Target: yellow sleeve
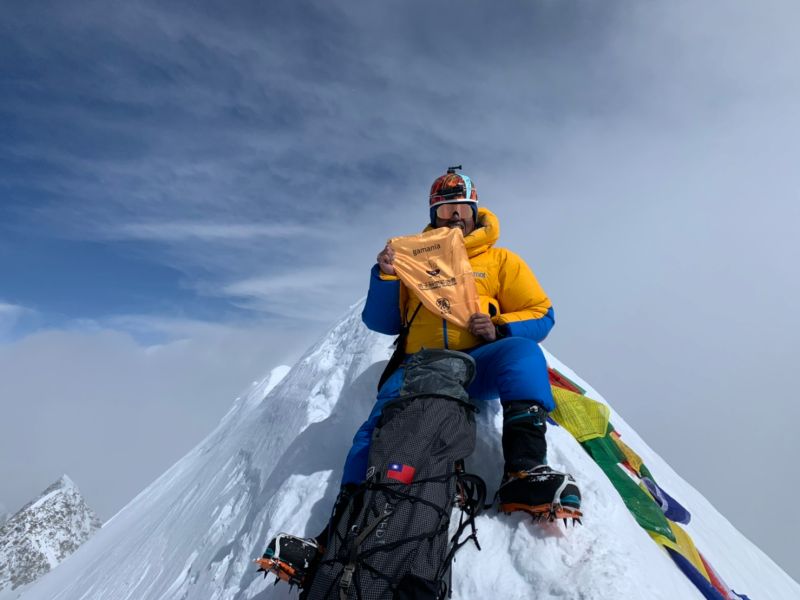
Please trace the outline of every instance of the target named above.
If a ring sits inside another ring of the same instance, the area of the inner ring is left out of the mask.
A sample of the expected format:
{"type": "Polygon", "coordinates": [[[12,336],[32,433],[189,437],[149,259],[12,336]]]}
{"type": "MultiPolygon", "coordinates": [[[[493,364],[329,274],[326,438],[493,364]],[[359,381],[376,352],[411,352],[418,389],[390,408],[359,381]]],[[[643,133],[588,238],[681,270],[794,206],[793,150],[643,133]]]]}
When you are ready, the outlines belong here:
{"type": "Polygon", "coordinates": [[[523,259],[511,251],[504,249],[498,249],[503,253],[500,258],[498,275],[499,283],[499,290],[497,296],[500,306],[500,314],[493,319],[496,325],[500,325],[532,319],[539,319],[546,315],[552,304],[535,276],[523,259]]]}

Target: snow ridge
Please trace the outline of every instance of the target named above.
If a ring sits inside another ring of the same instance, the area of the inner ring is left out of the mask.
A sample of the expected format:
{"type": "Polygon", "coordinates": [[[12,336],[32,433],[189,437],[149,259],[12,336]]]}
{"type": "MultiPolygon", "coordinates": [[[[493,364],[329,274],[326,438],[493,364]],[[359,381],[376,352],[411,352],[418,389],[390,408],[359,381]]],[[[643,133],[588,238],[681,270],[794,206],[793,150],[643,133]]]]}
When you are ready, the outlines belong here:
{"type": "MultiPolygon", "coordinates": [[[[325,526],[338,486],[343,460],[352,436],[374,403],[377,380],[392,350],[390,337],[367,331],[360,321],[360,303],[288,372],[273,373],[235,402],[216,430],[138,496],[65,563],[24,592],[23,600],[224,600],[296,598],[297,592],[256,575],[252,559],[261,555],[268,540],[280,530],[311,537],[325,526]]],[[[502,515],[492,511],[478,517],[478,532],[483,552],[468,544],[458,555],[454,568],[454,598],[551,599],[698,599],[703,597],[633,519],[607,477],[566,431],[554,426],[548,432],[550,464],[575,474],[584,494],[585,526],[566,531],[560,526],[534,526],[524,515],[502,515]]],[[[626,442],[639,452],[661,485],[694,513],[689,532],[729,585],[753,598],[799,599],[800,586],[729,524],[707,501],[669,468],[615,412],[611,418],[626,442]]],[[[478,447],[466,467],[486,479],[491,496],[499,483],[502,466],[500,439],[503,417],[498,402],[486,402],[478,417],[478,447]]],[[[579,383],[596,400],[603,398],[549,354],[548,362],[579,383]]]]}

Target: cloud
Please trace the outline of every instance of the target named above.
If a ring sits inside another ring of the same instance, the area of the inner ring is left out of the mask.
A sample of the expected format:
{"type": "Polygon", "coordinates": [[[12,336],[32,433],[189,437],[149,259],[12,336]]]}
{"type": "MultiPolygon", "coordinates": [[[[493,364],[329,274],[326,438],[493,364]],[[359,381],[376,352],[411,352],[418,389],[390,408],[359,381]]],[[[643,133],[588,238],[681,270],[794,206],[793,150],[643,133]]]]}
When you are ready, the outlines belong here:
{"type": "Polygon", "coordinates": [[[298,324],[254,323],[225,324],[134,315],[114,319],[115,323],[78,323],[73,330],[43,330],[19,340],[0,345],[0,481],[11,483],[3,488],[3,503],[16,509],[65,472],[77,482],[91,506],[107,519],[205,436],[229,409],[234,399],[251,382],[265,376],[274,365],[292,363],[304,348],[307,334],[298,324]],[[157,343],[139,343],[136,338],[152,336],[155,331],[163,338],[157,343]]]}
{"type": "Polygon", "coordinates": [[[5,303],[0,301],[0,342],[5,337],[12,334],[19,324],[28,320],[35,319],[37,314],[35,310],[16,304],[5,303]]]}
{"type": "Polygon", "coordinates": [[[342,307],[353,303],[364,291],[361,287],[364,278],[352,273],[346,274],[331,264],[331,268],[320,268],[298,269],[274,276],[249,278],[233,282],[222,289],[221,293],[233,298],[238,305],[280,316],[288,319],[307,320],[323,323],[329,322],[342,314],[342,307]]]}
{"type": "Polygon", "coordinates": [[[248,241],[256,239],[304,237],[325,237],[330,235],[318,228],[286,223],[239,223],[227,224],[195,222],[175,222],[169,223],[154,222],[150,223],[126,223],[104,231],[110,238],[133,239],[168,242],[201,242],[248,241]]]}
{"type": "Polygon", "coordinates": [[[17,305],[6,303],[0,302],[0,316],[10,319],[16,319],[22,314],[29,310],[24,307],[17,305]]]}
{"type": "MultiPolygon", "coordinates": [[[[494,23],[464,40],[456,36],[443,46],[437,11],[423,5],[391,15],[404,24],[401,34],[373,27],[386,19],[385,8],[357,10],[308,1],[294,8],[272,8],[269,17],[252,7],[220,12],[213,4],[167,8],[147,3],[111,12],[67,11],[55,4],[39,45],[22,35],[11,39],[19,77],[50,93],[39,95],[27,87],[3,99],[5,110],[23,116],[6,151],[22,165],[37,165],[36,178],[21,170],[10,175],[38,201],[20,208],[21,220],[33,231],[76,240],[137,242],[130,250],[180,271],[182,286],[214,297],[229,295],[238,306],[296,316],[301,305],[312,314],[338,314],[363,292],[365,277],[348,274],[361,256],[373,257],[389,234],[416,232],[424,222],[428,183],[457,157],[486,171],[544,143],[549,124],[529,118],[540,107],[552,108],[556,98],[574,110],[580,107],[573,99],[583,93],[578,74],[591,71],[579,63],[569,70],[539,62],[552,86],[534,83],[522,63],[509,62],[503,70],[493,68],[500,53],[529,56],[547,27],[534,18],[539,12],[526,7],[527,26],[494,17],[488,8],[472,7],[447,16],[453,27],[471,31],[474,21],[494,23]],[[470,65],[463,89],[433,76],[455,51],[470,65]],[[316,293],[292,274],[308,269],[322,287],[316,293]],[[337,271],[339,276],[320,278],[319,268],[337,271]],[[512,130],[519,134],[511,145],[505,133],[512,130]],[[534,96],[533,108],[518,105],[534,96]]],[[[591,47],[601,41],[591,28],[576,26],[584,35],[578,38],[591,47]]],[[[24,23],[29,13],[11,15],[24,23]]]]}

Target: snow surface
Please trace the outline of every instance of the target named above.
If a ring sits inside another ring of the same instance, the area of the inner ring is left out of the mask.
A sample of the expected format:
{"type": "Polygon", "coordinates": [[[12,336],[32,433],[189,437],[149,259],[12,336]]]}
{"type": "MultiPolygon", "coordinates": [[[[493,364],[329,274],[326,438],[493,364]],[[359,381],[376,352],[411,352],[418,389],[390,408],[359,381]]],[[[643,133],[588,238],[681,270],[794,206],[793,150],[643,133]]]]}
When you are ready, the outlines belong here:
{"type": "MultiPolygon", "coordinates": [[[[376,382],[391,351],[392,338],[367,331],[360,322],[358,305],[290,370],[277,370],[236,401],[216,430],[139,495],[69,559],[23,593],[23,600],[91,600],[266,599],[296,598],[297,592],[256,574],[252,559],[261,555],[270,537],[281,530],[310,537],[322,530],[336,494],[343,461],[352,436],[374,403],[376,382]]],[[[584,526],[565,530],[561,525],[535,526],[523,515],[484,514],[477,519],[482,552],[468,544],[458,555],[454,567],[454,599],[548,599],[702,599],[699,592],[637,524],[604,474],[566,430],[552,426],[548,432],[550,464],[576,475],[584,495],[584,526]]],[[[755,600],[800,599],[800,586],[741,534],[696,491],[684,481],[612,410],[612,421],[624,440],[641,455],[659,483],[694,514],[688,529],[701,550],[731,587],[755,600]]],[[[483,476],[493,493],[499,481],[502,464],[500,440],[502,417],[498,402],[485,403],[478,418],[479,438],[476,453],[467,463],[468,469],[483,476]]],[[[549,362],[588,390],[590,397],[603,401],[602,397],[554,357],[548,355],[549,362]]]]}

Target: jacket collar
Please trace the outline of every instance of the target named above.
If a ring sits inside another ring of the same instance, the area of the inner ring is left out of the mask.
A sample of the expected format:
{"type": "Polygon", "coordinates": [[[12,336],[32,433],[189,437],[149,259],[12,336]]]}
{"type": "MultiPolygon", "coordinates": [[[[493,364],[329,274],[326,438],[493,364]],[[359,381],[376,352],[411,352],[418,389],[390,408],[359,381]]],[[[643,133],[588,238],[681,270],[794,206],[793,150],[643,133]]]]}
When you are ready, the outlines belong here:
{"type": "MultiPolygon", "coordinates": [[[[464,239],[468,255],[471,258],[485,252],[495,244],[499,238],[500,231],[499,222],[495,214],[483,207],[479,207],[476,228],[468,235],[464,239]]],[[[429,231],[434,228],[429,224],[424,231],[429,231]]]]}

